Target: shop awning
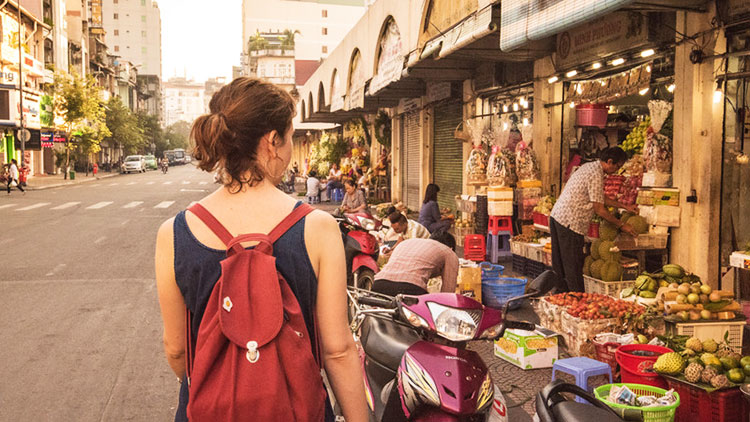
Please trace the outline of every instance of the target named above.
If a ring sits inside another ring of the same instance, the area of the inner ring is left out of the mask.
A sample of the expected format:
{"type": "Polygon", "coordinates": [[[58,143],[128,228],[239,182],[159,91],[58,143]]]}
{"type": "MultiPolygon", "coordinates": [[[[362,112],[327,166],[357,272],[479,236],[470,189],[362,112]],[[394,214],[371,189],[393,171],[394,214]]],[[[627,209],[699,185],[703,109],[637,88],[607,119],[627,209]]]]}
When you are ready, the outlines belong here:
{"type": "Polygon", "coordinates": [[[433,57],[437,59],[443,58],[460,49],[465,46],[498,30],[497,22],[493,20],[493,12],[496,8],[491,5],[474,13],[441,35],[427,42],[422,51],[419,58],[424,59],[429,57],[433,57]]]}
{"type": "Polygon", "coordinates": [[[552,36],[591,20],[605,15],[630,4],[635,0],[601,0],[591,1],[569,0],[503,0],[501,4],[501,27],[500,48],[504,51],[509,52],[522,46],[530,41],[539,40],[552,36]]]}

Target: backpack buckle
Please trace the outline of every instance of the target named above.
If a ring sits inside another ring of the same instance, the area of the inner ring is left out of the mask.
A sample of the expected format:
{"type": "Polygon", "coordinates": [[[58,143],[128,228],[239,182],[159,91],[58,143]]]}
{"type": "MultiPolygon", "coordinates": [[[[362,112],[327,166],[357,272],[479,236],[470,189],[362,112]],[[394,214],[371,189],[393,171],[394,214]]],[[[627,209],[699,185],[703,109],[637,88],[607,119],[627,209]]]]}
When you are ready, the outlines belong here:
{"type": "Polygon", "coordinates": [[[247,360],[251,363],[255,363],[258,361],[259,357],[258,345],[256,341],[249,341],[247,344],[247,350],[248,348],[246,355],[247,360]]]}

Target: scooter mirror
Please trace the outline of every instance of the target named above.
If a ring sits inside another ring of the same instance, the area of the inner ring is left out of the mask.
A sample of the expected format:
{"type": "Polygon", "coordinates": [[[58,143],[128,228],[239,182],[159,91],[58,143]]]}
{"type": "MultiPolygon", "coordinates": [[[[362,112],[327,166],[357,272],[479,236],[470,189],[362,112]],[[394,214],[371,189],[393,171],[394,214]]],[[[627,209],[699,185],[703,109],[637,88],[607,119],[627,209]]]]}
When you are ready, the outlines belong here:
{"type": "Polygon", "coordinates": [[[559,277],[555,272],[551,270],[547,270],[540,275],[531,282],[528,286],[527,291],[531,293],[533,291],[533,297],[540,297],[545,295],[551,291],[558,283],[559,277]]]}

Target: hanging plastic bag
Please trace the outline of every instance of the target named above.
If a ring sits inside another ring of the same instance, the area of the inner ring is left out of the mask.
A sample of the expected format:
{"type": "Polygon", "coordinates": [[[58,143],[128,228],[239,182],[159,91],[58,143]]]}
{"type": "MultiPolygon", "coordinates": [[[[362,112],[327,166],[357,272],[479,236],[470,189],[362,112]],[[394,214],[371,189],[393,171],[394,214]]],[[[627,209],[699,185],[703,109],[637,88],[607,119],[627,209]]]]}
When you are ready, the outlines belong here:
{"type": "Polygon", "coordinates": [[[525,142],[521,141],[516,147],[515,162],[516,160],[516,172],[519,181],[538,180],[540,175],[538,163],[534,152],[532,148],[528,146],[525,142]]]}
{"type": "Polygon", "coordinates": [[[492,153],[489,158],[487,169],[487,178],[490,185],[495,186],[505,187],[510,185],[510,171],[508,162],[501,149],[498,145],[492,146],[492,153]]]}

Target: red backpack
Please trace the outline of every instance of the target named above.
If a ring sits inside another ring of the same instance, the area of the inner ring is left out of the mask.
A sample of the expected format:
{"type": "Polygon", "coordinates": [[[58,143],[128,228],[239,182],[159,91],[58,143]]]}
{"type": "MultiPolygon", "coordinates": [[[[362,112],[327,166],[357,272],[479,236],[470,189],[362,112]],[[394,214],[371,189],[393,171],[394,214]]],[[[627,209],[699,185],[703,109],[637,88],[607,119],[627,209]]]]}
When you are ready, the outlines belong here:
{"type": "MultiPolygon", "coordinates": [[[[227,258],[221,262],[221,276],[212,291],[198,332],[194,355],[192,351],[191,318],[188,310],[187,376],[189,388],[188,418],[192,421],[323,421],[325,416],[325,393],[320,372],[321,367],[313,355],[309,336],[298,301],[285,280],[277,270],[273,253],[273,243],[302,218],[314,210],[306,203],[298,207],[268,234],[247,234],[234,237],[199,203],[188,209],[202,220],[227,246],[227,258]],[[259,242],[254,249],[243,249],[241,242],[259,242]]],[[[315,345],[320,357],[316,332],[315,345]]]]}

